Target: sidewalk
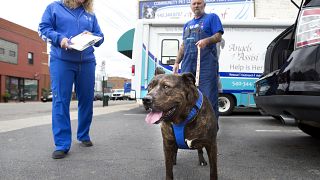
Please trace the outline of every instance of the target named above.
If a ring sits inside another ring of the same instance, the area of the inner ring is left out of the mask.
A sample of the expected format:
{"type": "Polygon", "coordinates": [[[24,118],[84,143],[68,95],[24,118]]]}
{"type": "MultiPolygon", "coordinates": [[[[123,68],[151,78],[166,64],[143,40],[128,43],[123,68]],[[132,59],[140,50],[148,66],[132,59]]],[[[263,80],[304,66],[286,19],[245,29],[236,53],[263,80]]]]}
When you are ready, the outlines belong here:
{"type": "MultiPolygon", "coordinates": [[[[36,116],[27,118],[23,118],[14,120],[4,120],[0,121],[0,133],[7,132],[24,128],[49,124],[51,124],[51,113],[50,111],[49,115],[36,116]]],[[[139,106],[137,103],[130,103],[128,104],[120,104],[111,106],[101,107],[94,107],[93,112],[93,116],[96,116],[103,115],[119,111],[125,110],[129,110],[135,108],[139,106]]],[[[76,120],[77,118],[77,109],[73,108],[73,110],[71,107],[70,118],[72,120],[76,120]]],[[[73,102],[74,105],[77,102],[73,102]]],[[[9,105],[6,106],[10,106],[10,103],[9,105]]],[[[1,106],[4,107],[4,105],[1,106]]]]}

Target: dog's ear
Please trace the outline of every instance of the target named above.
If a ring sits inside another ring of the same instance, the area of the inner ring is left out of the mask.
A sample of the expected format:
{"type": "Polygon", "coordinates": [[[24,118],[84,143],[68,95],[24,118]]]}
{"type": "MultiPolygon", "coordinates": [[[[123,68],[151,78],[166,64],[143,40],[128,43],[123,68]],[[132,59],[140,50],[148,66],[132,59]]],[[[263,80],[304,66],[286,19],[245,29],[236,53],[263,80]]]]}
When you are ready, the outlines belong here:
{"type": "Polygon", "coordinates": [[[161,74],[165,74],[165,72],[163,68],[161,67],[156,67],[155,72],[155,76],[161,74]]]}
{"type": "Polygon", "coordinates": [[[183,73],[182,76],[183,80],[186,84],[190,84],[195,85],[195,78],[193,74],[191,73],[183,73]]]}
{"type": "Polygon", "coordinates": [[[188,91],[187,92],[186,98],[187,102],[194,102],[195,96],[196,92],[195,94],[196,89],[195,82],[195,78],[193,74],[191,73],[183,73],[182,76],[183,82],[189,87],[190,87],[188,91]]]}

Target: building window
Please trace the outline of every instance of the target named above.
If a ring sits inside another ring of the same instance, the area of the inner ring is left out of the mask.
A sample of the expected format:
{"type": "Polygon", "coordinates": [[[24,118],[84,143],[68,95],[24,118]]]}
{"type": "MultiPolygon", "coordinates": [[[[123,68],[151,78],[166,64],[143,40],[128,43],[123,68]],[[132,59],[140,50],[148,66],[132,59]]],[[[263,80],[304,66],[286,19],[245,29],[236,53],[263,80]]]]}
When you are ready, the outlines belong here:
{"type": "Polygon", "coordinates": [[[5,83],[6,81],[5,87],[6,93],[7,91],[10,95],[10,100],[19,101],[19,100],[28,101],[36,101],[38,98],[38,80],[28,79],[20,78],[16,77],[6,76],[6,78],[5,83]]]}
{"type": "Polygon", "coordinates": [[[9,56],[14,57],[16,56],[16,52],[15,51],[11,51],[10,49],[9,54],[9,56]]]}
{"type": "Polygon", "coordinates": [[[32,66],[33,62],[33,53],[32,52],[28,52],[28,64],[31,64],[32,66]]]}
{"type": "Polygon", "coordinates": [[[4,40],[0,38],[0,61],[3,62],[14,64],[18,64],[18,57],[17,59],[18,53],[18,45],[15,43],[8,41],[4,40]]]}

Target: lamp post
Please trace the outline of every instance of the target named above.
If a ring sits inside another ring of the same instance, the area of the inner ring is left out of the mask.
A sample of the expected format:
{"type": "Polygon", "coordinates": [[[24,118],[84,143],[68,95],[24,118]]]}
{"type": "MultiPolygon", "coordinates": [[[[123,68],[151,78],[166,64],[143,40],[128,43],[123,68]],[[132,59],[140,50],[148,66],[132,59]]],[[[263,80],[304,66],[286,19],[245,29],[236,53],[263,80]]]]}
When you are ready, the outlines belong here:
{"type": "Polygon", "coordinates": [[[102,81],[102,95],[103,107],[106,106],[108,106],[108,102],[109,98],[107,95],[105,98],[105,88],[107,88],[107,78],[105,82],[105,74],[106,76],[105,69],[105,61],[102,61],[101,65],[102,81]]]}

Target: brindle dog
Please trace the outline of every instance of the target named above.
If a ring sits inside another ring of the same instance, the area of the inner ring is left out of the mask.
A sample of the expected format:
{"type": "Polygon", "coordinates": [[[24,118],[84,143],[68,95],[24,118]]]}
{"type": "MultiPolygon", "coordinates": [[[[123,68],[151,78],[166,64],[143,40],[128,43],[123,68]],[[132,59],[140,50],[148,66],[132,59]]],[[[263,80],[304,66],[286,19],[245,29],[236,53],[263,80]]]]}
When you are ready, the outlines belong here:
{"type": "MultiPolygon", "coordinates": [[[[192,108],[194,108],[199,96],[198,90],[195,85],[195,77],[190,73],[186,73],[181,75],[166,74],[162,74],[155,76],[148,86],[148,93],[143,100],[143,103],[146,109],[151,109],[151,112],[146,116],[146,121],[151,124],[161,123],[161,129],[163,140],[163,145],[165,158],[166,174],[166,179],[173,179],[173,166],[176,162],[178,147],[176,143],[175,136],[173,131],[172,124],[178,124],[186,119],[192,108]]],[[[212,107],[207,98],[203,95],[203,102],[201,107],[198,112],[191,121],[186,124],[184,132],[184,136],[189,148],[198,150],[199,164],[204,166],[208,164],[203,157],[203,148],[205,148],[207,152],[210,166],[210,179],[212,180],[217,179],[217,145],[216,141],[217,131],[217,122],[212,107]]]]}

